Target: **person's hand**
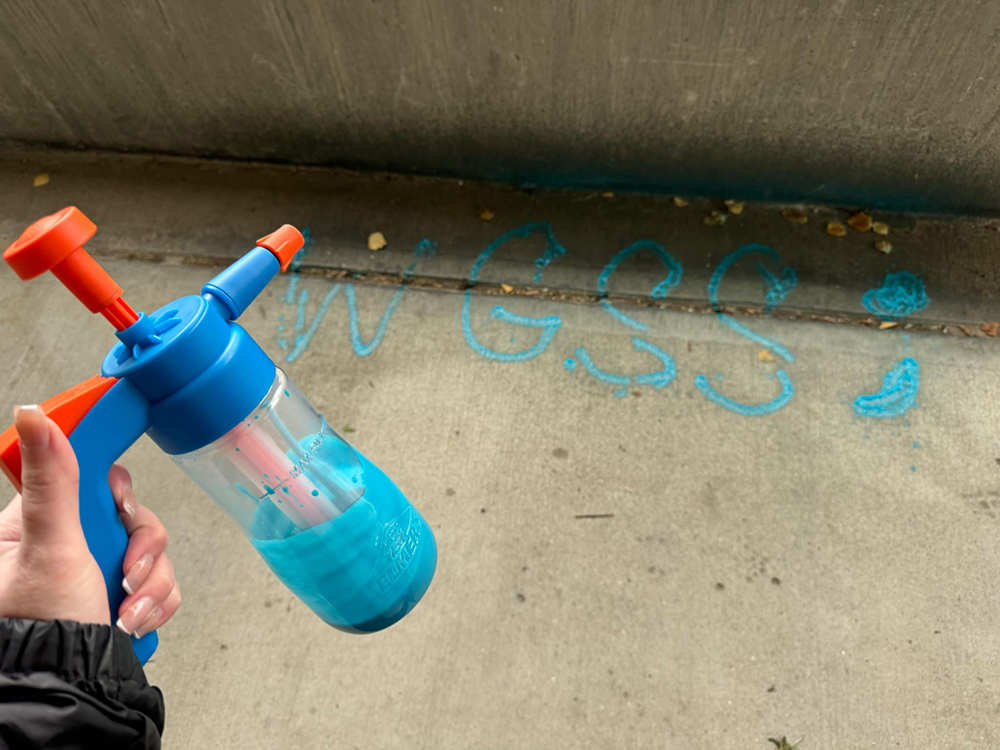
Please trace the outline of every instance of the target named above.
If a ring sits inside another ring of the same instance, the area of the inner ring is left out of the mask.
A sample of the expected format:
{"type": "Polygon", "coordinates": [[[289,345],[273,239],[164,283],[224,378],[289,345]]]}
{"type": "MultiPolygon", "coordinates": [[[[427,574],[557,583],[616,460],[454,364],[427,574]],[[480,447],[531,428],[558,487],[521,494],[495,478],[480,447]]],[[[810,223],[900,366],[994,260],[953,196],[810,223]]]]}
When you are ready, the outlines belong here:
{"type": "MultiPolygon", "coordinates": [[[[15,409],[15,422],[20,438],[22,462],[22,490],[0,514],[0,616],[46,620],[65,619],[88,623],[108,624],[111,620],[103,576],[88,548],[79,519],[79,473],[75,454],[63,432],[35,406],[15,409]]],[[[118,611],[117,627],[138,637],[160,627],[176,612],[181,599],[171,562],[164,552],[168,539],[167,532],[155,515],[136,501],[130,477],[125,468],[115,464],[109,475],[109,484],[129,539],[124,565],[123,586],[128,594],[118,611]]]]}

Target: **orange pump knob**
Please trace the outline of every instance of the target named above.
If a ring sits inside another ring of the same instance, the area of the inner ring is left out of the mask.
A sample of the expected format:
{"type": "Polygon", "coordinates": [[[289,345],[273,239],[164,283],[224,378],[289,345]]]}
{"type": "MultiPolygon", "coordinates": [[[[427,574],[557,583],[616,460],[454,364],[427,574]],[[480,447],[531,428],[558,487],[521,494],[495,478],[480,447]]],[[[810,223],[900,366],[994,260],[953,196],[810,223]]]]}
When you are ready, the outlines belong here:
{"type": "Polygon", "coordinates": [[[122,289],[82,246],[96,233],[97,226],[77,208],[72,206],[38,220],[26,229],[18,239],[4,251],[3,258],[19,277],[26,280],[36,277],[49,270],[92,312],[103,314],[119,331],[127,328],[138,320],[138,316],[132,307],[121,297],[122,289]]]}

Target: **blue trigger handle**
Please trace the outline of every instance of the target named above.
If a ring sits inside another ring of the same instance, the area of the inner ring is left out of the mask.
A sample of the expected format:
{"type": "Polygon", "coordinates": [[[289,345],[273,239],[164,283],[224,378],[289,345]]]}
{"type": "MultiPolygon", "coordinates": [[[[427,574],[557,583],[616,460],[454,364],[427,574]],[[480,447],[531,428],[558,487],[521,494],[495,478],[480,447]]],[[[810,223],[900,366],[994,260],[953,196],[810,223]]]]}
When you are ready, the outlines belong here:
{"type": "MultiPolygon", "coordinates": [[[[150,426],[149,405],[144,396],[127,379],[121,379],[92,407],[68,437],[76,455],[80,473],[80,519],[90,552],[96,560],[104,576],[112,624],[117,620],[119,608],[127,595],[122,585],[124,559],[129,539],[120,519],[108,482],[108,475],[112,465],[150,426]]],[[[158,636],[154,631],[138,639],[132,638],[133,648],[140,662],[144,665],[157,648],[158,636]]]]}

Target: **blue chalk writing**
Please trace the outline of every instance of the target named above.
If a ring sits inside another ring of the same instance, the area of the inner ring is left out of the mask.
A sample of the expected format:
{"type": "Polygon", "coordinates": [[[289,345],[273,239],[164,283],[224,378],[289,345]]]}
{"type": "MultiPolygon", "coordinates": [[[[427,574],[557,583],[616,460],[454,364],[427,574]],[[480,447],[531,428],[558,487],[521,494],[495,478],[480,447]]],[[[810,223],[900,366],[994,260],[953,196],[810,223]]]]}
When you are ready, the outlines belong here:
{"type": "Polygon", "coordinates": [[[285,357],[285,362],[294,363],[307,349],[333,301],[341,290],[341,284],[334,284],[322,299],[318,310],[308,328],[302,333],[295,337],[293,348],[285,357]]]}
{"type": "Polygon", "coordinates": [[[885,276],[882,287],[865,292],[861,302],[868,311],[886,321],[894,321],[925,309],[929,303],[924,284],[920,278],[909,272],[904,271],[896,273],[890,273],[885,276]]]}
{"type": "Polygon", "coordinates": [[[617,375],[604,371],[597,366],[584,348],[580,347],[575,352],[578,359],[588,373],[593,377],[605,383],[622,386],[627,386],[632,382],[628,376],[617,375]]]}
{"type": "Polygon", "coordinates": [[[919,389],[920,378],[919,365],[915,359],[907,357],[895,365],[884,377],[881,390],[874,395],[859,395],[853,405],[854,410],[859,416],[875,418],[891,418],[903,415],[906,411],[915,405],[919,389]]]}
{"type": "Polygon", "coordinates": [[[625,388],[619,388],[614,391],[614,395],[618,398],[623,398],[628,395],[628,390],[625,388]]]}
{"type": "Polygon", "coordinates": [[[775,376],[783,388],[777,397],[771,401],[762,404],[750,405],[741,403],[719,393],[712,386],[708,378],[703,375],[698,375],[695,380],[695,385],[704,396],[711,401],[735,413],[745,416],[759,416],[772,413],[784,407],[792,398],[794,394],[794,386],[785,371],[780,369],[775,372],[775,376]]]}
{"type": "Polygon", "coordinates": [[[676,378],[676,366],[674,361],[668,354],[649,342],[638,337],[632,337],[634,350],[640,353],[644,352],[650,354],[659,359],[663,366],[661,370],[632,377],[613,374],[603,370],[596,365],[585,348],[581,347],[577,349],[575,353],[577,358],[591,376],[603,382],[614,385],[627,386],[633,383],[640,385],[650,385],[657,390],[661,390],[676,378]]]}
{"type": "MultiPolygon", "coordinates": [[[[541,333],[538,342],[528,349],[518,352],[497,352],[478,341],[472,329],[471,317],[472,289],[468,288],[464,295],[462,314],[462,330],[467,343],[477,354],[491,360],[503,362],[518,362],[533,359],[546,350],[563,322],[557,315],[535,318],[511,314],[498,304],[491,310],[490,317],[514,325],[541,329],[541,333]]],[[[511,230],[492,242],[475,260],[468,276],[470,284],[475,284],[483,266],[503,244],[514,238],[526,238],[534,233],[542,233],[546,242],[546,250],[534,263],[536,267],[535,282],[540,281],[542,272],[554,260],[565,254],[565,249],[556,239],[549,224],[545,222],[533,222],[511,230]]]]}
{"type": "Polygon", "coordinates": [[[571,358],[564,359],[564,365],[565,369],[572,372],[576,369],[577,364],[575,360],[571,358]]]}
{"type": "Polygon", "coordinates": [[[365,344],[361,338],[359,324],[355,290],[353,284],[347,284],[345,290],[348,310],[351,342],[355,354],[361,357],[367,357],[377,349],[385,335],[389,322],[405,293],[405,287],[399,287],[394,293],[386,309],[380,318],[375,333],[369,343],[365,344]]]}
{"type": "MultiPolygon", "coordinates": [[[[722,259],[713,273],[707,288],[710,303],[720,322],[739,334],[764,347],[788,362],[795,362],[795,356],[784,346],[753,331],[722,312],[719,296],[719,288],[725,275],[734,264],[744,257],[755,254],[763,256],[779,266],[782,258],[776,251],[764,245],[754,243],[742,246],[722,259]]],[[[794,395],[794,388],[788,375],[782,369],[773,373],[782,387],[778,396],[768,403],[752,405],[739,403],[715,390],[706,376],[698,374],[695,380],[696,387],[709,400],[733,412],[747,416],[756,416],[772,413],[785,406],[794,395]]],[[[762,263],[757,261],[755,268],[764,282],[765,294],[765,313],[771,313],[797,285],[797,277],[793,268],[783,267],[779,273],[775,273],[762,263]]],[[[723,375],[716,372],[715,378],[721,382],[723,375]]]]}
{"type": "MultiPolygon", "coordinates": [[[[714,271],[707,288],[710,302],[719,320],[729,328],[768,349],[788,362],[794,362],[795,357],[788,349],[740,324],[732,317],[723,313],[719,299],[719,287],[725,275],[732,266],[743,257],[753,254],[763,255],[776,263],[780,263],[780,254],[765,245],[753,244],[742,246],[722,260],[714,271]]],[[[790,291],[794,289],[797,283],[797,277],[794,269],[788,267],[782,268],[780,276],[771,272],[762,263],[757,263],[756,268],[765,282],[765,310],[769,312],[781,303],[790,291]]]]}
{"type": "MultiPolygon", "coordinates": [[[[373,353],[381,343],[386,333],[390,321],[406,291],[405,282],[409,281],[419,261],[415,260],[409,264],[402,274],[404,283],[397,287],[386,309],[380,318],[374,335],[369,343],[365,344],[361,338],[360,331],[354,284],[348,283],[345,290],[349,317],[349,324],[352,347],[356,355],[360,357],[366,357],[373,353]]],[[[437,247],[435,243],[425,238],[420,241],[414,250],[413,255],[418,258],[432,258],[436,253],[437,247]]]]}
{"type": "Polygon", "coordinates": [[[295,331],[301,331],[305,325],[305,321],[309,291],[307,288],[303,288],[299,294],[295,327],[295,331]]]}
{"type": "Polygon", "coordinates": [[[606,299],[608,282],[613,274],[624,260],[646,249],[651,250],[668,272],[666,277],[653,287],[649,295],[655,299],[664,299],[672,289],[679,285],[682,275],[682,267],[663,246],[653,240],[639,240],[626,247],[614,256],[605,266],[598,278],[597,291],[601,299],[600,303],[604,310],[620,322],[629,327],[642,332],[648,331],[648,326],[619,311],[606,299]]]}
{"type": "Polygon", "coordinates": [[[288,269],[292,272],[289,277],[289,285],[283,300],[287,304],[291,305],[295,303],[296,295],[299,279],[299,270],[305,257],[308,253],[313,242],[310,228],[306,227],[301,231],[305,242],[302,247],[293,258],[288,269]]]}

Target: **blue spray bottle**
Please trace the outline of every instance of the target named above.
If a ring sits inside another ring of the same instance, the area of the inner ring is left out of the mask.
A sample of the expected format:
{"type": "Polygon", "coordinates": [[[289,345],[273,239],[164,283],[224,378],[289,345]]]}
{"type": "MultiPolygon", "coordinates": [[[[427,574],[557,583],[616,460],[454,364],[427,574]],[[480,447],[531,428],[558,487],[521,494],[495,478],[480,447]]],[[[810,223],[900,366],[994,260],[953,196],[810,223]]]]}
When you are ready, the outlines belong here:
{"type": "MultiPolygon", "coordinates": [[[[121,296],[122,290],[82,246],[96,233],[96,226],[73,206],[33,223],[4,254],[5,261],[25,280],[51,270],[92,312],[103,314],[115,327],[119,341],[104,358],[101,374],[41,405],[68,436],[80,464],[80,515],[88,545],[104,574],[113,621],[125,594],[121,584],[127,539],[106,480],[111,466],[144,432],[232,517],[280,580],[327,623],[346,632],[365,633],[384,629],[406,615],[426,592],[436,568],[436,542],[428,524],[385,474],[337,434],[236,320],[280,270],[285,270],[303,243],[302,235],[289,224],[256,242],[258,246],[206,284],[201,294],[181,297],[151,314],[136,313],[121,296]]],[[[20,453],[13,426],[0,436],[0,467],[19,489],[20,453]]],[[[144,664],[156,648],[157,634],[132,641],[137,655],[144,664]]]]}

